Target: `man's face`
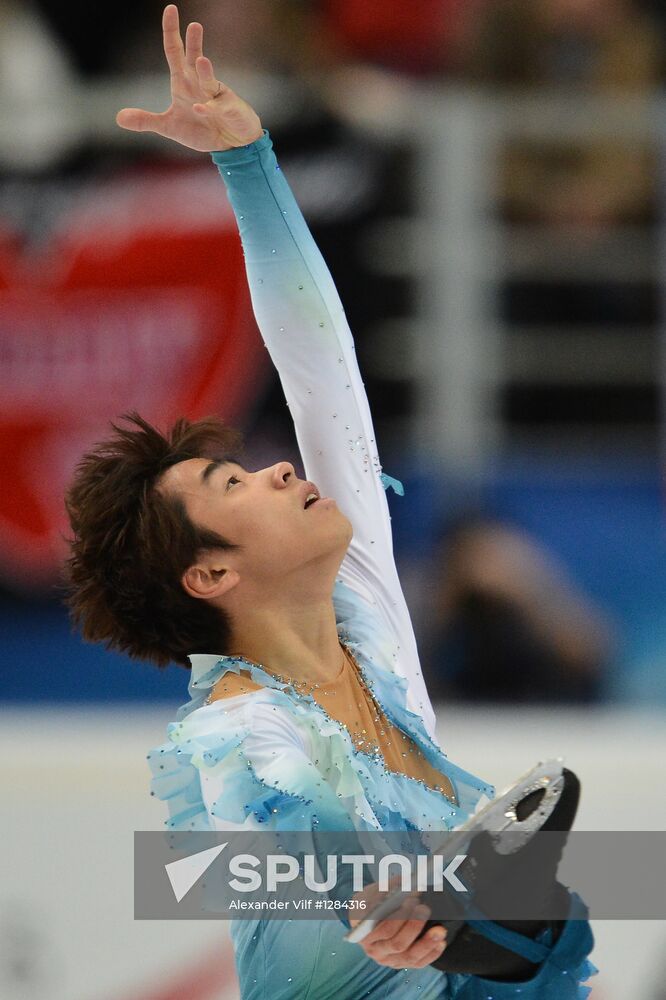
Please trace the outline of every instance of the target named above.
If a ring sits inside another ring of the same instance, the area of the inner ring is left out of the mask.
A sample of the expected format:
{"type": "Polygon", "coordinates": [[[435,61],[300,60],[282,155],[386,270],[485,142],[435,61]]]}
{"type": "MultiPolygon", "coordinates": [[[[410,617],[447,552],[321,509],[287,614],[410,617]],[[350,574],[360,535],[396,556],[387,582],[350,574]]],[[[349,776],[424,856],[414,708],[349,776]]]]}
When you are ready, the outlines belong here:
{"type": "Polygon", "coordinates": [[[196,458],[177,463],[165,472],[160,485],[166,492],[174,492],[182,498],[190,520],[197,525],[216,532],[235,544],[243,546],[243,552],[224,553],[223,561],[234,564],[242,579],[268,582],[300,569],[334,568],[336,572],[352,538],[352,524],[339,509],[334,499],[320,499],[305,508],[306,495],[310,490],[305,481],[297,479],[292,464],[283,461],[255,472],[248,471],[235,462],[196,458]]]}

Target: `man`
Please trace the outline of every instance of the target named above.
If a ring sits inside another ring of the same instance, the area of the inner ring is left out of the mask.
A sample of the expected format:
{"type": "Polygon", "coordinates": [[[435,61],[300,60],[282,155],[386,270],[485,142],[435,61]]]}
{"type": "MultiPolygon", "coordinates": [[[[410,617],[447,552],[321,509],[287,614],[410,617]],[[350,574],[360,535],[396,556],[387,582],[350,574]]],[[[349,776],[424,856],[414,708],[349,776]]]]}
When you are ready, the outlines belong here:
{"type": "MultiPolygon", "coordinates": [[[[212,152],[239,222],[255,314],[282,381],[309,481],[299,481],[287,461],[252,473],[238,462],[238,438],[217,422],[178,423],[166,437],[138,418],[84,458],[67,499],[74,535],[69,569],[72,611],[85,637],[161,663],[191,658],[191,702],[182,708],[168,744],[152,752],[153,793],[168,802],[172,829],[454,829],[493,788],[448,760],[434,740],[434,715],[420,670],[414,635],[395,567],[385,487],[401,485],[381,473],[372,422],[344,313],[330,275],[307,229],[254,110],[217,79],[202,49],[202,26],[190,23],[183,47],[175,5],[163,12],[164,46],[171,73],[172,105],[163,115],[126,108],[116,118],[122,128],[150,130],[198,150],[212,152]]],[[[380,921],[357,947],[341,940],[352,921],[233,921],[232,931],[243,998],[358,997],[487,997],[487,980],[467,973],[442,975],[447,936],[440,923],[425,930],[430,910],[411,897],[395,919],[380,921]]],[[[594,971],[583,961],[592,944],[586,922],[580,934],[570,921],[555,948],[541,942],[512,965],[527,983],[497,982],[497,995],[579,997],[578,982],[594,971]],[[570,975],[563,987],[554,964],[541,960],[551,954],[570,975]]],[[[493,972],[497,955],[484,959],[483,938],[472,936],[476,972],[493,972]]]]}

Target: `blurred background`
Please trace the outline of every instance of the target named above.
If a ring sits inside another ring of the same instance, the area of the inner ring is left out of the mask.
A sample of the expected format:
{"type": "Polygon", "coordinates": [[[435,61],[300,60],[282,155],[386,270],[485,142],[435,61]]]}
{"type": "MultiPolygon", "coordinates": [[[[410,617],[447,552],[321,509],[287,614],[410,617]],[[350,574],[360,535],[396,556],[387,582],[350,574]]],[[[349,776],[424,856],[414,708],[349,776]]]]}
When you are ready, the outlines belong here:
{"type": "MultiPolygon", "coordinates": [[[[563,755],[583,780],[580,829],[666,829],[666,512],[662,485],[666,452],[666,187],[666,15],[653,0],[181,0],[181,24],[200,19],[217,74],[255,105],[332,272],[354,333],[384,469],[405,484],[404,499],[389,491],[395,552],[447,754],[501,788],[545,755],[563,755]]],[[[147,0],[81,7],[63,0],[0,0],[0,618],[3,658],[0,686],[4,858],[13,860],[0,883],[0,996],[18,1000],[203,1000],[238,997],[226,924],[132,919],[132,830],[160,828],[165,816],[148,795],[147,751],[165,739],[165,728],[187,696],[187,672],[176,666],[160,670],[84,644],[71,631],[61,599],[59,573],[67,530],[62,497],[77,460],[118,415],[134,407],[157,424],[215,413],[246,433],[249,469],[287,459],[304,475],[282,391],[252,317],[235,223],[209,157],[115,125],[115,112],[126,105],[163,110],[170,99],[159,26],[163,3],[147,0]]],[[[665,1000],[666,923],[595,922],[593,1000],[665,1000]]]]}

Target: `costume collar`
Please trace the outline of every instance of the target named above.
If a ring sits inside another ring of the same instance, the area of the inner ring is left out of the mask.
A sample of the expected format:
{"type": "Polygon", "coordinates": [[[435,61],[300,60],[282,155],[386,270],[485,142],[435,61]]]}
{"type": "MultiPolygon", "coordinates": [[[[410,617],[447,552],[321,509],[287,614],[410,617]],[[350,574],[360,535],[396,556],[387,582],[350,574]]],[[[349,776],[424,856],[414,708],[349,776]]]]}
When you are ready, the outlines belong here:
{"type": "Polygon", "coordinates": [[[212,654],[207,654],[197,653],[188,655],[191,665],[191,670],[190,687],[198,687],[202,678],[211,672],[216,665],[232,659],[231,657],[212,654]]]}

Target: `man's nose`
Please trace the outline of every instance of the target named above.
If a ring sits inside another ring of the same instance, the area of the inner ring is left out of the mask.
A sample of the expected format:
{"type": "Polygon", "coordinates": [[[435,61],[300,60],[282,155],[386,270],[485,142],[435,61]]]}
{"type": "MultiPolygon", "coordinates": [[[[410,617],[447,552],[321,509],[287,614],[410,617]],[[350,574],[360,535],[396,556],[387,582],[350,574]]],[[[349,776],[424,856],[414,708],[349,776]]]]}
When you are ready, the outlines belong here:
{"type": "Polygon", "coordinates": [[[273,475],[274,485],[278,488],[283,488],[288,485],[291,479],[295,478],[295,470],[292,464],[288,462],[278,462],[273,468],[273,475]]]}

